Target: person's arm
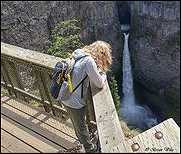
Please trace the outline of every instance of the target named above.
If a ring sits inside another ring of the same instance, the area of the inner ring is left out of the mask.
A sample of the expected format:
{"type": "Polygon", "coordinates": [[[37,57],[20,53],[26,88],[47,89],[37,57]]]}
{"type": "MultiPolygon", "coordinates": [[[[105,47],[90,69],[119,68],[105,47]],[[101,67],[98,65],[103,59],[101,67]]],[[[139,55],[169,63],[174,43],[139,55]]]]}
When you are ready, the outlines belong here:
{"type": "Polygon", "coordinates": [[[94,58],[88,58],[86,64],[86,72],[89,77],[91,82],[93,82],[94,85],[99,88],[103,88],[104,84],[106,80],[106,74],[102,72],[101,71],[101,75],[99,72],[96,64],[94,60],[92,59],[94,58]]]}

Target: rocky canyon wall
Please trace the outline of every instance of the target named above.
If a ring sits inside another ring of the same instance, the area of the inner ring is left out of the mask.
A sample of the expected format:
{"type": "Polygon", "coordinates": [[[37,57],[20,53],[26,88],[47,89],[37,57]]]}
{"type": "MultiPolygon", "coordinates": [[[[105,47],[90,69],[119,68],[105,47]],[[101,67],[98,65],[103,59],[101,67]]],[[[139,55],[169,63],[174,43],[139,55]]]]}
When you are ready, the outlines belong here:
{"type": "MultiPolygon", "coordinates": [[[[159,106],[161,111],[168,116],[172,116],[180,122],[180,2],[178,1],[158,1],[152,2],[150,1],[146,2],[136,1],[134,2],[130,2],[132,15],[132,27],[130,45],[132,55],[134,75],[135,80],[154,93],[161,98],[161,101],[155,103],[156,106],[159,106]]],[[[154,98],[151,95],[150,100],[154,98]]]]}

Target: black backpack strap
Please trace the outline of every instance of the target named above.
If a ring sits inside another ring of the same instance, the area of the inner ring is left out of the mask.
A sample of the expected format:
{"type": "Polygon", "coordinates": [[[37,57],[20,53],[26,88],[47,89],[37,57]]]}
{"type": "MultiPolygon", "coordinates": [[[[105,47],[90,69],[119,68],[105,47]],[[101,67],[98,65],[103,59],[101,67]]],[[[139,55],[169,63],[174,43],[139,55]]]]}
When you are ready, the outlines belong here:
{"type": "MultiPolygon", "coordinates": [[[[72,93],[81,85],[88,76],[89,75],[86,75],[77,86],[73,89],[72,93]]],[[[82,87],[82,89],[83,89],[83,88],[82,87]]],[[[82,97],[82,94],[81,95],[82,97]]]]}
{"type": "MultiPolygon", "coordinates": [[[[77,86],[73,89],[72,94],[82,83],[81,94],[81,98],[83,98],[83,84],[84,80],[89,76],[87,75],[86,75],[77,86]]],[[[72,73],[74,68],[75,63],[79,60],[83,58],[88,56],[89,55],[84,55],[86,56],[83,56],[75,60],[73,67],[71,71],[71,75],[72,77],[72,73]]]]}
{"type": "Polygon", "coordinates": [[[81,98],[83,98],[83,91],[84,81],[82,82],[81,91],[81,98]]]}
{"type": "Polygon", "coordinates": [[[77,59],[76,59],[73,65],[71,72],[70,73],[72,77],[72,73],[74,69],[74,64],[75,66],[76,62],[83,58],[89,56],[87,55],[81,57],[77,59]]]}

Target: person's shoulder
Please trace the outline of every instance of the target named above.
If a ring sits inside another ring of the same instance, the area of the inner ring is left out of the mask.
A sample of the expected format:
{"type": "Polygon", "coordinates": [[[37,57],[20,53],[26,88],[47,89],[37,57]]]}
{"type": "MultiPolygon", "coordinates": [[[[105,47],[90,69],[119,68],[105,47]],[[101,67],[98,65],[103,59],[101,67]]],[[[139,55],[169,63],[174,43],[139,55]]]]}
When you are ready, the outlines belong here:
{"type": "Polygon", "coordinates": [[[85,58],[88,63],[90,63],[94,62],[94,59],[89,55],[88,54],[85,58]]]}
{"type": "Polygon", "coordinates": [[[94,63],[94,59],[90,56],[89,55],[85,57],[86,62],[88,65],[94,63]]]}

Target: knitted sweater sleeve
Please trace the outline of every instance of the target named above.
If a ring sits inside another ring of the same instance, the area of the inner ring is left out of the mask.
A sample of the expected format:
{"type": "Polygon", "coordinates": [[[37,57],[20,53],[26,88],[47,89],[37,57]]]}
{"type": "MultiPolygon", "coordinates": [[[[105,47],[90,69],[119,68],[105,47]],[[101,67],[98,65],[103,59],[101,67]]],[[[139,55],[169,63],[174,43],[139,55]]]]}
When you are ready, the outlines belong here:
{"type": "Polygon", "coordinates": [[[93,58],[89,57],[87,60],[86,65],[86,72],[89,77],[91,83],[92,82],[96,87],[101,88],[103,88],[104,85],[106,80],[106,75],[105,73],[101,73],[101,75],[99,72],[96,64],[93,58]]]}

